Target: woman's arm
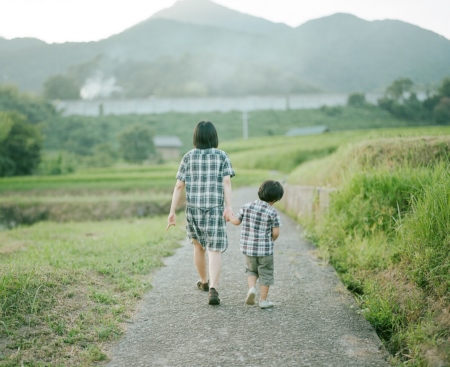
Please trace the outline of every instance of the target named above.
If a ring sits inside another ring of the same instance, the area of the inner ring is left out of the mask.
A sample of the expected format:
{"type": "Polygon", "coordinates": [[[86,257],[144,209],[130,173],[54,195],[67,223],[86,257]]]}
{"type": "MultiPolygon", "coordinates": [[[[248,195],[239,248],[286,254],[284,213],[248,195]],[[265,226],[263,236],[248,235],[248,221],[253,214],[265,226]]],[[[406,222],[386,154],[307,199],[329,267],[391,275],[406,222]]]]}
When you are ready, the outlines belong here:
{"type": "Polygon", "coordinates": [[[233,216],[232,206],[231,201],[231,195],[232,191],[231,184],[231,178],[229,175],[223,177],[223,182],[224,196],[225,206],[223,214],[223,217],[228,221],[231,216],[233,216]]]}
{"type": "Polygon", "coordinates": [[[172,225],[175,226],[176,224],[176,216],[175,212],[179,202],[182,193],[185,187],[185,182],[181,181],[182,180],[177,180],[174,190],[172,200],[170,211],[168,218],[168,224],[166,228],[166,232],[172,225]]]}
{"type": "Polygon", "coordinates": [[[279,236],[280,232],[280,228],[278,227],[272,227],[272,238],[274,242],[279,236]]]}

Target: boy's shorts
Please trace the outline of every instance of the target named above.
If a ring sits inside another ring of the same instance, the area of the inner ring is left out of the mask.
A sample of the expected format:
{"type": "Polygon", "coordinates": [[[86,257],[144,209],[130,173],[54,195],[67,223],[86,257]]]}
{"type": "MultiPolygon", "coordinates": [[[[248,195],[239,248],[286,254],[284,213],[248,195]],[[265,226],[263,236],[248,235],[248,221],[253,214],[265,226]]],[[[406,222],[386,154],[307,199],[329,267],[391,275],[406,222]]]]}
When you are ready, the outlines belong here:
{"type": "Polygon", "coordinates": [[[246,256],[246,272],[247,276],[256,276],[260,280],[260,285],[264,285],[269,286],[274,284],[274,259],[272,254],[267,256],[256,257],[254,256],[246,256]]]}

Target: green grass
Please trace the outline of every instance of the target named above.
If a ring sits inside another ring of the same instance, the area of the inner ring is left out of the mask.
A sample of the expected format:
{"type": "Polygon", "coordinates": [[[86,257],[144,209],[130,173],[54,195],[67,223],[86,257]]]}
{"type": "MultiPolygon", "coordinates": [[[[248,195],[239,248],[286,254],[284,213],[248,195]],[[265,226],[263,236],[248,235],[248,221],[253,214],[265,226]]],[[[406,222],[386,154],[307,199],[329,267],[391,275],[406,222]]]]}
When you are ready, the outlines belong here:
{"type": "Polygon", "coordinates": [[[299,184],[325,185],[331,184],[339,189],[332,194],[329,210],[325,215],[303,222],[311,238],[319,247],[321,256],[335,267],[344,283],[355,295],[361,307],[361,312],[375,328],[392,356],[391,361],[393,365],[415,366],[448,365],[450,361],[450,319],[448,312],[450,305],[448,297],[450,290],[449,264],[450,182],[448,153],[450,142],[448,135],[444,136],[382,138],[363,141],[340,149],[332,156],[305,164],[293,172],[288,182],[299,184]]]}
{"type": "MultiPolygon", "coordinates": [[[[0,193],[36,191],[40,192],[51,191],[52,193],[59,192],[63,195],[71,191],[77,192],[81,191],[94,193],[117,190],[124,191],[148,190],[166,192],[171,192],[175,184],[178,165],[168,164],[170,165],[146,166],[137,166],[83,170],[75,173],[55,176],[36,176],[8,177],[0,178],[0,193]]],[[[267,169],[260,169],[242,170],[236,169],[236,175],[233,179],[233,185],[237,187],[258,183],[261,178],[270,175],[267,169]]]]}
{"type": "Polygon", "coordinates": [[[119,221],[95,223],[88,222],[60,224],[49,222],[42,222],[31,227],[24,227],[0,233],[0,334],[3,341],[0,345],[0,366],[33,365],[58,366],[90,366],[107,358],[101,347],[102,343],[117,339],[123,332],[123,322],[131,316],[138,300],[151,286],[150,273],[162,265],[161,258],[171,255],[185,234],[181,225],[166,233],[166,216],[147,220],[119,221]]]}
{"type": "MultiPolygon", "coordinates": [[[[395,168],[409,166],[413,167],[424,166],[447,158],[450,150],[450,127],[445,127],[434,128],[383,129],[363,132],[356,132],[346,140],[342,139],[336,154],[309,161],[299,166],[290,173],[288,183],[293,184],[337,187],[348,178],[360,171],[380,167],[395,169],[395,168]]],[[[319,147],[322,142],[318,139],[314,141],[319,147]]],[[[340,133],[335,133],[339,137],[340,133]]]]}

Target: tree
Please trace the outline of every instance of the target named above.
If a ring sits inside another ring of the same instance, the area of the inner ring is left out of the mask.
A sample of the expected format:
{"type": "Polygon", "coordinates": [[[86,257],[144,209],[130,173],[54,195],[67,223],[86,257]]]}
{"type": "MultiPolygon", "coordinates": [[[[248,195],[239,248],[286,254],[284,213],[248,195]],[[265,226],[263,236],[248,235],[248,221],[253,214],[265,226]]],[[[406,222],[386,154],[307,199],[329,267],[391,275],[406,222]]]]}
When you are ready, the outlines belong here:
{"type": "Polygon", "coordinates": [[[450,98],[450,78],[445,78],[442,82],[438,90],[440,96],[442,97],[446,97],[450,98]]]}
{"type": "Polygon", "coordinates": [[[69,77],[62,75],[55,75],[50,77],[45,81],[44,86],[43,93],[44,97],[50,100],[55,100],[59,99],[64,100],[73,100],[80,99],[80,89],[75,80],[69,77]]]}
{"type": "Polygon", "coordinates": [[[93,150],[94,154],[91,156],[86,157],[84,161],[88,166],[93,167],[109,167],[113,165],[116,161],[118,157],[117,152],[109,144],[103,143],[105,144],[100,144],[95,146],[93,150]]]}
{"type": "Polygon", "coordinates": [[[118,137],[121,155],[126,162],[133,163],[140,163],[149,158],[151,154],[155,153],[155,149],[153,141],[153,133],[147,126],[139,124],[140,125],[133,125],[121,132],[118,137]]]}
{"type": "Polygon", "coordinates": [[[404,100],[406,94],[411,92],[413,85],[413,83],[411,79],[407,78],[401,78],[396,80],[387,88],[385,93],[385,97],[394,101],[398,103],[404,100]]]}
{"type": "Polygon", "coordinates": [[[384,96],[378,100],[378,107],[387,111],[397,118],[412,120],[422,120],[425,116],[425,112],[424,105],[418,99],[416,94],[412,90],[414,85],[411,79],[406,78],[402,78],[394,81],[386,90],[384,96]]]}
{"type": "Polygon", "coordinates": [[[33,173],[40,161],[42,144],[42,137],[39,128],[27,122],[26,117],[15,112],[0,112],[0,177],[20,175],[28,175],[33,173]]]}
{"type": "Polygon", "coordinates": [[[366,101],[365,94],[363,93],[353,93],[348,96],[347,104],[348,106],[357,107],[362,107],[366,106],[367,102],[366,101]]]}
{"type": "Polygon", "coordinates": [[[450,124],[450,98],[444,97],[443,97],[433,110],[433,115],[436,122],[436,123],[444,125],[450,124]]]}
{"type": "Polygon", "coordinates": [[[17,87],[12,85],[0,85],[0,111],[15,111],[25,116],[28,122],[33,124],[47,121],[51,118],[58,115],[58,113],[55,108],[51,103],[31,94],[25,93],[21,93],[17,87]]]}

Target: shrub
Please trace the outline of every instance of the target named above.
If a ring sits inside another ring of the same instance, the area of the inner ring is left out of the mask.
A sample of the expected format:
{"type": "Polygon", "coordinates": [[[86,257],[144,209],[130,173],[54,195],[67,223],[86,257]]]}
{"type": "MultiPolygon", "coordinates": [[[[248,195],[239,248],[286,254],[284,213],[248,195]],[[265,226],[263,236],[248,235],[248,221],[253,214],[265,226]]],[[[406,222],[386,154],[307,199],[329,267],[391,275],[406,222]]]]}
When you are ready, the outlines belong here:
{"type": "Polygon", "coordinates": [[[32,174],[39,163],[41,156],[42,139],[39,128],[28,123],[25,117],[15,112],[0,112],[0,177],[5,176],[28,175],[32,174]]]}

